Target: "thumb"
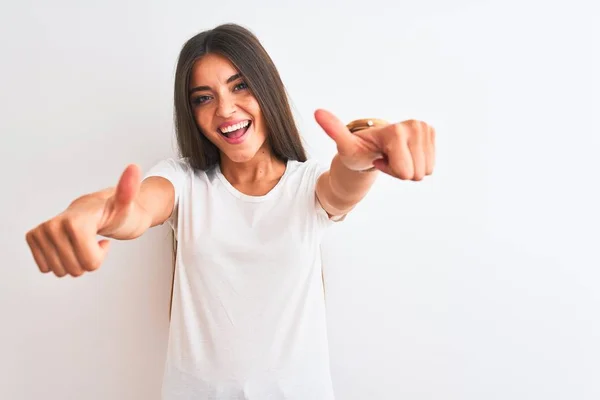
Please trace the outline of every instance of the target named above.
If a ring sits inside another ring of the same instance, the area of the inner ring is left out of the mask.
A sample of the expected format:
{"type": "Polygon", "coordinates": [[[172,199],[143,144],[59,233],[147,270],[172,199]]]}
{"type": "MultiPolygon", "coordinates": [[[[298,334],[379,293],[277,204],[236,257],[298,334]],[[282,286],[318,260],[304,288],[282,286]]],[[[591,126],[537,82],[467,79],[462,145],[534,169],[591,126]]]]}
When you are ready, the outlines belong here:
{"type": "Polygon", "coordinates": [[[317,122],[321,127],[336,143],[340,153],[346,153],[350,152],[356,140],[356,138],[349,130],[343,122],[330,112],[322,109],[315,110],[315,118],[317,122]]]}
{"type": "Polygon", "coordinates": [[[136,164],[129,164],[122,174],[116,188],[114,199],[116,206],[128,206],[137,196],[141,185],[140,181],[141,177],[141,170],[136,164]]]}

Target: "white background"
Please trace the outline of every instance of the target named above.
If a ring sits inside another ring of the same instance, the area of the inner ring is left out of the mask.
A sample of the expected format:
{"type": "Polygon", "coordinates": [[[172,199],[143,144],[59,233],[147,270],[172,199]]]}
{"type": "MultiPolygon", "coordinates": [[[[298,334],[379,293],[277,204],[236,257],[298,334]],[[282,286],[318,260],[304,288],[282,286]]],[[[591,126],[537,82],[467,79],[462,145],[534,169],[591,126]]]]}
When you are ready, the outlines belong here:
{"type": "Polygon", "coordinates": [[[114,185],[127,163],[137,163],[145,170],[160,159],[176,154],[172,123],[172,88],[177,55],[186,38],[224,22],[239,22],[255,32],[272,56],[287,87],[310,155],[328,164],[335,151],[334,143],[319,129],[311,113],[322,106],[345,120],[371,116],[396,121],[413,118],[425,120],[437,129],[437,165],[434,175],[419,183],[398,181],[382,176],[362,204],[344,222],[332,229],[324,246],[333,379],[338,400],[437,399],[600,399],[600,194],[599,5],[594,2],[423,1],[307,3],[204,1],[112,1],[97,2],[33,1],[2,3],[0,10],[0,170],[2,174],[0,254],[0,398],[10,400],[57,399],[158,399],[167,335],[171,265],[168,226],[153,229],[135,242],[115,242],[101,270],[77,279],[40,275],[25,243],[26,231],[63,210],[76,196],[114,185]]]}

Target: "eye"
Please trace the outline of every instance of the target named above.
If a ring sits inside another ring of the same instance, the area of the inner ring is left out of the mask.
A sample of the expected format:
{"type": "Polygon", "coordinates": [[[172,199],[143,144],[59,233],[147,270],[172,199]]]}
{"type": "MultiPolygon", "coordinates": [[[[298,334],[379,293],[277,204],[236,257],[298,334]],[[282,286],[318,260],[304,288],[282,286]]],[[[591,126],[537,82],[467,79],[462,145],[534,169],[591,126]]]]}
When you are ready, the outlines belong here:
{"type": "Polygon", "coordinates": [[[248,88],[248,86],[245,82],[241,82],[234,87],[234,91],[236,91],[243,90],[248,88]]]}
{"type": "Polygon", "coordinates": [[[203,95],[193,98],[192,103],[192,104],[197,105],[203,104],[204,103],[210,99],[210,96],[203,95]]]}

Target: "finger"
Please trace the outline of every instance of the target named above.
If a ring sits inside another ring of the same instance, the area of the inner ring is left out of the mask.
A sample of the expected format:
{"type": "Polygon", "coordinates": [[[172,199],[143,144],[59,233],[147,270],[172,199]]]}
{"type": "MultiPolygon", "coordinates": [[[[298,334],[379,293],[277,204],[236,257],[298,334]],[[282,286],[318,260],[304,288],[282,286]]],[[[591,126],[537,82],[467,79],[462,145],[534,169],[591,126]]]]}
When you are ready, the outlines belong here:
{"type": "Polygon", "coordinates": [[[56,234],[57,229],[54,222],[46,222],[41,227],[41,233],[39,242],[38,242],[50,269],[52,270],[57,277],[62,277],[66,275],[66,272],[57,253],[51,238],[56,234]]]}
{"type": "Polygon", "coordinates": [[[408,142],[408,146],[412,157],[414,174],[412,180],[417,181],[422,180],[426,173],[426,166],[425,143],[425,129],[419,124],[412,129],[408,142]]]}
{"type": "Polygon", "coordinates": [[[36,237],[38,231],[29,231],[26,236],[26,240],[30,248],[32,254],[37,265],[41,273],[46,273],[50,272],[50,268],[48,264],[45,259],[43,252],[40,246],[36,237]]]}
{"type": "Polygon", "coordinates": [[[414,170],[414,164],[408,144],[408,130],[404,124],[398,124],[396,127],[396,134],[390,137],[386,144],[385,153],[388,157],[388,162],[393,176],[405,180],[413,179],[415,171],[414,170]]]}
{"type": "Polygon", "coordinates": [[[138,165],[132,164],[125,169],[120,178],[116,188],[115,197],[115,205],[126,206],[130,204],[136,197],[140,187],[141,171],[138,165]]]}
{"type": "Polygon", "coordinates": [[[379,159],[374,160],[373,165],[375,168],[389,175],[394,176],[394,174],[391,169],[387,159],[383,158],[379,159]]]}
{"type": "Polygon", "coordinates": [[[78,260],[75,256],[65,228],[66,222],[60,222],[60,231],[56,232],[48,237],[48,240],[52,245],[62,267],[66,274],[76,277],[82,275],[84,271],[80,268],[78,260]]]}
{"type": "Polygon", "coordinates": [[[73,238],[81,234],[81,231],[77,229],[76,222],[71,219],[65,219],[62,223],[62,235],[54,238],[53,244],[61,261],[63,266],[67,273],[74,277],[81,276],[85,271],[82,267],[80,262],[76,254],[73,244],[73,238]]]}
{"type": "Polygon", "coordinates": [[[337,144],[338,152],[343,155],[352,152],[357,139],[348,129],[345,124],[334,115],[328,111],[321,109],[315,110],[315,118],[317,122],[321,127],[337,144]]]}
{"type": "Polygon", "coordinates": [[[104,240],[97,242],[96,237],[93,233],[85,234],[74,229],[69,235],[70,241],[74,249],[74,253],[77,258],[79,266],[85,271],[92,271],[96,270],[100,267],[108,249],[109,240],[104,240]]]}

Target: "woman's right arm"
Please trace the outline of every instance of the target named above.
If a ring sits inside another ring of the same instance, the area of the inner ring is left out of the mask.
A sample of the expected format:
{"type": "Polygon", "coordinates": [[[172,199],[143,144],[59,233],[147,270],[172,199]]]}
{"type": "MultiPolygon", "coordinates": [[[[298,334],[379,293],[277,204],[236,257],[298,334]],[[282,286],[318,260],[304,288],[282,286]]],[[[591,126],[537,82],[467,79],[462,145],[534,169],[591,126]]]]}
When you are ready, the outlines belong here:
{"type": "Polygon", "coordinates": [[[140,236],[151,227],[164,223],[170,216],[173,210],[175,198],[174,186],[166,179],[161,177],[150,177],[140,182],[141,171],[136,165],[130,165],[123,172],[117,186],[82,196],[73,201],[62,213],[46,221],[27,232],[26,239],[36,263],[42,273],[52,272],[59,277],[70,275],[76,277],[87,271],[93,271],[100,267],[108,251],[109,240],[96,240],[97,235],[120,240],[130,240],[140,236]]]}

